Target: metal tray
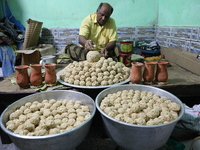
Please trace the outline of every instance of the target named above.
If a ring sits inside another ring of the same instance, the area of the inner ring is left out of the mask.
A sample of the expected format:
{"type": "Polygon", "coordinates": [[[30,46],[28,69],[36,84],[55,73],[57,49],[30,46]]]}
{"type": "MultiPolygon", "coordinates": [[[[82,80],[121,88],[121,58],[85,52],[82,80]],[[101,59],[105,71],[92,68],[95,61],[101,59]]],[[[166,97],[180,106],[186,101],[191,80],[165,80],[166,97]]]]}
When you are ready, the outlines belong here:
{"type": "Polygon", "coordinates": [[[98,89],[107,88],[120,85],[128,83],[130,80],[130,78],[127,79],[121,82],[115,84],[103,86],[81,86],[72,84],[65,82],[59,78],[61,77],[59,75],[61,71],[62,73],[62,70],[61,70],[59,71],[58,71],[56,75],[57,77],[57,81],[64,85],[76,88],[87,89],[98,89]]]}

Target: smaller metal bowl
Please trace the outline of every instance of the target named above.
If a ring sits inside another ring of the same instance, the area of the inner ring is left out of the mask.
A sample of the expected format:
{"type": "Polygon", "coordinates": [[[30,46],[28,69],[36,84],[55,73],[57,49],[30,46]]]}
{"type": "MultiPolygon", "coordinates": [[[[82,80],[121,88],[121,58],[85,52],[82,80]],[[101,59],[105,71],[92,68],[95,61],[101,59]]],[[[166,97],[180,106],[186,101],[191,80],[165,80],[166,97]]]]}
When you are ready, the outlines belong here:
{"type": "Polygon", "coordinates": [[[184,113],[184,107],[182,103],[177,97],[170,93],[164,90],[155,87],[144,85],[128,84],[130,85],[122,85],[109,88],[104,90],[98,94],[95,101],[96,105],[97,108],[101,115],[107,133],[110,138],[114,140],[117,144],[123,148],[130,150],[153,150],[157,149],[161,147],[166,143],[170,136],[177,122],[180,120],[184,113]],[[179,104],[181,107],[178,118],[168,123],[156,125],[138,125],[130,124],[120,121],[117,120],[109,116],[104,112],[101,110],[100,105],[102,100],[109,94],[115,93],[119,91],[126,90],[132,90],[130,89],[135,90],[151,92],[160,96],[164,96],[168,98],[170,100],[179,104]]]}
{"type": "Polygon", "coordinates": [[[57,75],[57,81],[66,86],[68,86],[81,89],[90,89],[88,90],[93,89],[103,89],[111,87],[125,84],[129,82],[130,80],[130,78],[128,78],[125,80],[121,82],[110,85],[100,86],[84,86],[72,84],[65,82],[62,80],[61,81],[60,74],[63,70],[62,70],[58,72],[57,71],[56,77],[57,75]]]}
{"type": "Polygon", "coordinates": [[[30,95],[18,100],[6,108],[1,115],[0,121],[0,125],[3,131],[8,134],[8,135],[17,148],[21,150],[72,150],[76,148],[84,139],[88,133],[91,125],[92,120],[96,111],[96,109],[95,104],[93,99],[87,95],[80,92],[73,91],[69,90],[57,90],[53,91],[50,91],[42,92],[30,95]],[[8,120],[10,114],[16,110],[18,108],[28,102],[32,102],[37,101],[42,102],[43,99],[51,100],[49,99],[62,100],[64,99],[77,101],[77,100],[81,101],[84,105],[88,106],[91,114],[90,118],[84,122],[80,125],[68,131],[57,134],[50,135],[44,136],[27,136],[16,134],[6,129],[5,125],[8,120]]]}

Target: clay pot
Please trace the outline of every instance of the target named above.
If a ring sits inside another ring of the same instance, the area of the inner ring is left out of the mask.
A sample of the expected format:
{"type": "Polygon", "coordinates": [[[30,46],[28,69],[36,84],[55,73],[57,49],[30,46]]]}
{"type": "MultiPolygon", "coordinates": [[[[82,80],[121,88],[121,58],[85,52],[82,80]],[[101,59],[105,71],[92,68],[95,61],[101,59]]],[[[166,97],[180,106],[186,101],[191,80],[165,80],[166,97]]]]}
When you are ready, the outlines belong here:
{"type": "Polygon", "coordinates": [[[157,62],[149,61],[145,61],[144,64],[145,64],[144,67],[143,78],[145,82],[152,82],[154,80],[155,74],[155,69],[157,62]]]}
{"type": "Polygon", "coordinates": [[[141,82],[142,78],[142,69],[143,63],[137,62],[132,62],[131,65],[132,65],[131,69],[130,78],[131,83],[139,84],[141,82]]]}
{"type": "Polygon", "coordinates": [[[28,66],[26,65],[18,65],[20,66],[15,66],[16,81],[19,86],[23,88],[28,86],[29,84],[28,68],[28,66]]]}
{"type": "Polygon", "coordinates": [[[167,66],[168,62],[164,61],[158,61],[157,63],[157,67],[155,79],[157,82],[166,82],[168,79],[168,75],[167,66]]]}
{"type": "Polygon", "coordinates": [[[45,80],[46,84],[55,84],[57,80],[56,77],[56,71],[55,67],[56,69],[56,64],[54,63],[47,63],[43,66],[45,66],[45,80]]]}
{"type": "Polygon", "coordinates": [[[30,74],[30,81],[31,85],[36,86],[37,86],[41,85],[43,81],[42,76],[42,65],[40,64],[30,64],[31,69],[30,74]]]}

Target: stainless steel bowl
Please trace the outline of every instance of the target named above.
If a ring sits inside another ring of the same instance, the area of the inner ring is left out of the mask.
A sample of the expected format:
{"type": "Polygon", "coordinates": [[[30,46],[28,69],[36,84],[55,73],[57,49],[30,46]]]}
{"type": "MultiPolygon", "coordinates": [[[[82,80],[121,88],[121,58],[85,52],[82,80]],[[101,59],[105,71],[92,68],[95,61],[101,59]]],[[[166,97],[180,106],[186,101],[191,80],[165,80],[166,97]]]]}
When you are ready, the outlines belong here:
{"type": "Polygon", "coordinates": [[[73,91],[69,90],[57,90],[53,91],[42,92],[38,93],[27,96],[15,102],[6,108],[1,115],[0,125],[3,131],[8,134],[8,135],[17,148],[21,150],[71,150],[76,148],[84,139],[88,133],[93,118],[96,110],[96,107],[93,99],[87,95],[80,92],[73,91]],[[68,131],[61,133],[52,135],[42,136],[25,136],[17,134],[14,133],[6,129],[5,125],[8,120],[10,114],[16,110],[18,108],[28,102],[38,101],[40,102],[45,99],[51,99],[60,100],[64,99],[77,101],[77,100],[81,101],[84,105],[88,106],[91,114],[90,118],[80,125],[68,131]]]}
{"type": "Polygon", "coordinates": [[[110,85],[100,86],[84,86],[76,85],[65,82],[64,81],[60,79],[60,73],[64,70],[60,70],[62,71],[57,72],[56,77],[57,75],[57,81],[64,85],[80,89],[90,89],[88,90],[93,89],[101,89],[108,88],[114,86],[122,85],[128,83],[130,80],[130,78],[128,78],[125,80],[121,82],[110,85]]]}
{"type": "Polygon", "coordinates": [[[123,85],[109,88],[104,90],[98,94],[95,101],[96,105],[96,106],[102,117],[105,128],[107,133],[110,138],[114,140],[117,144],[123,148],[130,150],[153,150],[157,149],[161,147],[166,143],[170,136],[177,122],[180,120],[184,113],[184,107],[182,103],[177,97],[170,93],[164,90],[155,87],[143,85],[136,85],[131,84],[127,85],[123,85]],[[167,97],[170,100],[177,103],[181,106],[181,110],[179,113],[179,117],[172,121],[168,123],[164,124],[147,126],[145,125],[139,125],[129,124],[124,122],[118,121],[109,116],[100,109],[100,104],[104,97],[108,95],[109,94],[115,93],[118,91],[127,90],[131,90],[131,89],[135,90],[151,92],[158,95],[167,97]]]}

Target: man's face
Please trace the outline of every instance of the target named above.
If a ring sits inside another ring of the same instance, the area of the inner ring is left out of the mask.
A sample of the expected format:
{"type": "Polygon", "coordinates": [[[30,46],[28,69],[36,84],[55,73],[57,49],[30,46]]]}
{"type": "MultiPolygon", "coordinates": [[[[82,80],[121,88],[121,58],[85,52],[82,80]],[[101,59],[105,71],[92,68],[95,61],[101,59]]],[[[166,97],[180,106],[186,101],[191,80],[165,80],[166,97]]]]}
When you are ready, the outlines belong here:
{"type": "Polygon", "coordinates": [[[106,24],[106,23],[110,17],[110,9],[106,9],[108,8],[102,6],[101,9],[97,10],[97,22],[100,23],[98,24],[102,26],[106,24]]]}

